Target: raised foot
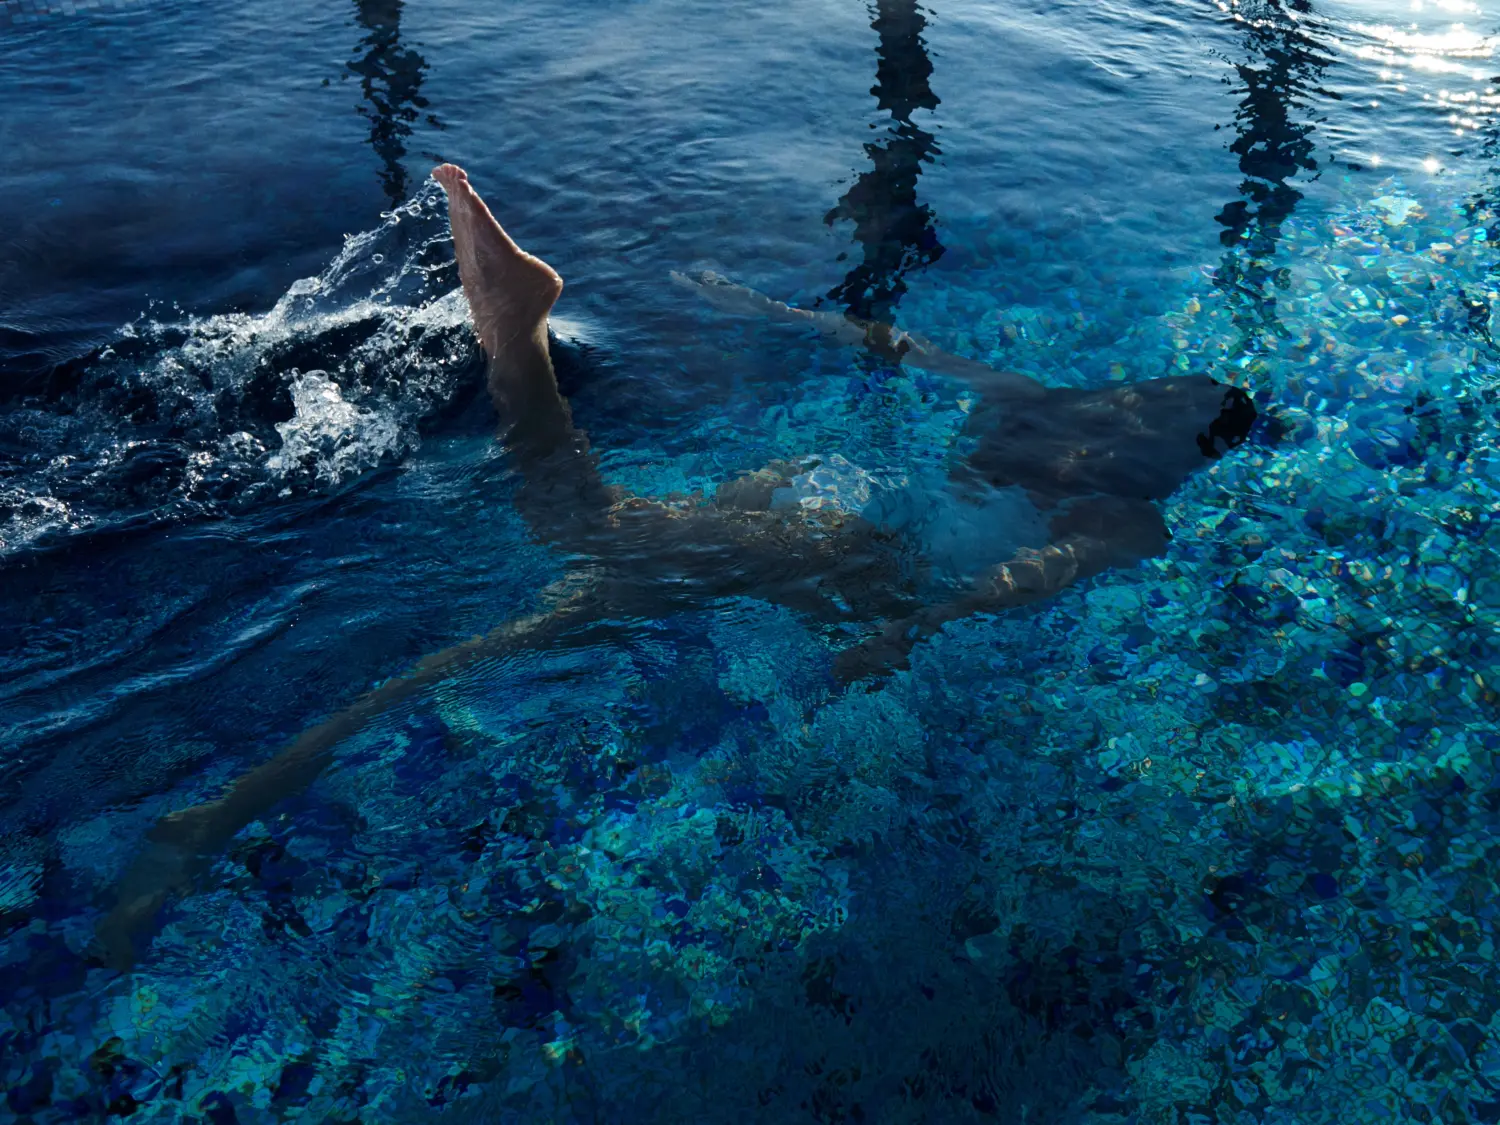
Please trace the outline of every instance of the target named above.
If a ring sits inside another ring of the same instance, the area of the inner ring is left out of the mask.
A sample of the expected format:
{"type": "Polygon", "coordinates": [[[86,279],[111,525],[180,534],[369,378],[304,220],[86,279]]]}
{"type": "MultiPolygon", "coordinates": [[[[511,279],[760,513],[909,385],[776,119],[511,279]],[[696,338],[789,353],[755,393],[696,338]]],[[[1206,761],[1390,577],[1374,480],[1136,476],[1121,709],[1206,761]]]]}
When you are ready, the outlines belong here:
{"type": "Polygon", "coordinates": [[[491,358],[518,342],[544,345],[546,317],[564,287],[561,278],[548,264],[521,249],[498,223],[462,168],[452,164],[442,164],[432,174],[448,196],[450,220],[460,274],[479,340],[491,358]]]}

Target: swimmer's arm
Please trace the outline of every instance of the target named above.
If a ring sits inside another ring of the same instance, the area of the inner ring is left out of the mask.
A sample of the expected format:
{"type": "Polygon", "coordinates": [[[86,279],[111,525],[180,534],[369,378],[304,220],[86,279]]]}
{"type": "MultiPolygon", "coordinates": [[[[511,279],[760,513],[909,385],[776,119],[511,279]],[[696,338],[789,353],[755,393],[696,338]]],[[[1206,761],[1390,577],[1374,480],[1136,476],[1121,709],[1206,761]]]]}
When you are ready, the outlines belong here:
{"type": "Polygon", "coordinates": [[[946,353],[924,338],[878,322],[863,321],[835,310],[813,310],[797,308],[706,270],[694,277],[673,270],[672,281],[694,291],[716,307],[736,314],[762,316],[768,319],[804,325],[838,343],[853,347],[864,347],[890,361],[960,379],[980,393],[1008,398],[1036,399],[1044,396],[1046,387],[1025,375],[997,370],[977,361],[946,353]]]}
{"type": "Polygon", "coordinates": [[[891,623],[876,637],[842,653],[835,663],[835,674],[845,682],[889,673],[907,667],[907,657],[916,644],[937,632],[945,623],[981,613],[998,613],[1049,598],[1072,584],[1114,567],[1133,565],[1164,552],[1171,536],[1159,510],[1150,501],[1103,496],[1072,501],[1048,523],[1054,543],[1038,551],[1027,549],[984,573],[968,594],[891,623]]]}
{"type": "Polygon", "coordinates": [[[937,633],[945,623],[984,613],[995,614],[1047,599],[1075,582],[1101,572],[1113,563],[1115,552],[1110,543],[1088,535],[1074,535],[1039,550],[1024,551],[985,572],[968,594],[927,608],[911,616],[888,624],[879,635],[842,652],[835,660],[834,675],[841,683],[885,676],[907,667],[910,653],[917,644],[937,633]]]}

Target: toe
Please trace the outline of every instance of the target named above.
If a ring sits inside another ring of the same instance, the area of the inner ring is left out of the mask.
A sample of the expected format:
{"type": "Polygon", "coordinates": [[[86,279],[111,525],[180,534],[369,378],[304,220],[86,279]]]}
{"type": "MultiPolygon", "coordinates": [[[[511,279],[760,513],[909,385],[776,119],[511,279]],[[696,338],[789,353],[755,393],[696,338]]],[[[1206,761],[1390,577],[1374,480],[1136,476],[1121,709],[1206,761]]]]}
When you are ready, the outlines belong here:
{"type": "Polygon", "coordinates": [[[433,170],[433,176],[445,190],[450,192],[459,185],[467,183],[468,179],[466,172],[459,166],[449,163],[445,163],[433,170]]]}

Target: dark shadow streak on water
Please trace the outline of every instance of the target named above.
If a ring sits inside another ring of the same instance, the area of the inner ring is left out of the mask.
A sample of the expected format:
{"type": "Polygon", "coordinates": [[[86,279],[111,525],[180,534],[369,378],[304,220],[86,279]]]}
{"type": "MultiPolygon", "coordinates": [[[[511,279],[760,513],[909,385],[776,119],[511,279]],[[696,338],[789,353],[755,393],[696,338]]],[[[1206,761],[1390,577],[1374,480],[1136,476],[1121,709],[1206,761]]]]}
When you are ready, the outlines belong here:
{"type": "MultiPolygon", "coordinates": [[[[402,162],[407,154],[406,142],[429,102],[420,92],[429,63],[418,51],[402,43],[400,23],[404,5],[403,0],[356,0],[356,21],[367,33],[359,42],[356,56],[348,63],[348,72],[359,76],[363,99],[357,111],[370,122],[370,146],[382,163],[378,178],[393,208],[406,201],[410,187],[408,175],[402,162]]],[[[444,127],[434,114],[426,114],[426,122],[436,129],[444,127]]]]}
{"type": "Polygon", "coordinates": [[[864,147],[873,166],[861,173],[824,220],[829,223],[847,219],[855,224],[855,238],[862,248],[862,259],[828,295],[859,319],[888,324],[906,287],[904,275],[934,263],[945,252],[934,228],[934,212],[916,198],[923,163],[930,163],[939,151],[935,136],[913,123],[912,116],[918,110],[934,111],[940,103],[928,82],[934,68],[921,35],[927,24],[922,8],[912,0],[876,0],[872,26],[879,36],[876,84],[872,89],[881,110],[891,114],[885,137],[864,147]]]}
{"type": "MultiPolygon", "coordinates": [[[[1492,246],[1500,237],[1500,119],[1491,117],[1482,128],[1481,158],[1488,166],[1488,171],[1480,187],[1465,203],[1463,209],[1471,224],[1488,223],[1487,242],[1492,246]]],[[[1459,290],[1471,333],[1482,340],[1492,353],[1500,354],[1500,346],[1494,338],[1492,328],[1493,310],[1491,301],[1476,289],[1467,291],[1459,290]]],[[[1487,270],[1492,293],[1500,283],[1500,260],[1495,260],[1487,270]]],[[[1491,77],[1491,94],[1500,93],[1500,77],[1491,77]]]]}
{"type": "Polygon", "coordinates": [[[1324,71],[1333,61],[1329,48],[1319,38],[1326,31],[1315,18],[1310,0],[1254,0],[1235,5],[1247,53],[1244,61],[1233,62],[1240,97],[1234,124],[1236,135],[1228,149],[1238,157],[1241,196],[1227,204],[1215,218],[1224,227],[1219,238],[1227,249],[1216,272],[1216,284],[1229,296],[1240,338],[1239,350],[1258,350],[1261,334],[1281,334],[1276,312],[1276,287],[1285,285],[1285,277],[1274,265],[1281,229],[1303,197],[1295,181],[1302,174],[1320,175],[1313,137],[1317,126],[1313,97],[1338,99],[1337,94],[1320,86],[1324,71]]]}

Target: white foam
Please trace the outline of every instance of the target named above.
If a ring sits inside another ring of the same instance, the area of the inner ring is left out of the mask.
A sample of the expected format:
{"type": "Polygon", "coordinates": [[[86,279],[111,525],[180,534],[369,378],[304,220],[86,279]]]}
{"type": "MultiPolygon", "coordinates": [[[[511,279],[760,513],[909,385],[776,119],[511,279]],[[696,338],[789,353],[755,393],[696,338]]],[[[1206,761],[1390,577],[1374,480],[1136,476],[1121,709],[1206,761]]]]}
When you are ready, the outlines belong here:
{"type": "Polygon", "coordinates": [[[418,446],[418,425],[453,394],[471,353],[466,307],[457,283],[442,191],[430,181],[404,206],[386,214],[377,229],[350,236],[322,274],[297,281],[266,312],[170,317],[146,315],[121,330],[120,343],[101,352],[71,396],[54,404],[40,403],[21,421],[10,420],[41,453],[68,452],[36,462],[0,487],[0,554],[23,548],[42,537],[152,512],[218,511],[302,490],[332,487],[418,446]],[[131,454],[143,442],[169,445],[180,457],[165,459],[143,487],[129,477],[131,454]],[[289,393],[294,416],[278,423],[271,413],[289,393]]]}
{"type": "MultiPolygon", "coordinates": [[[[287,481],[304,476],[325,484],[333,484],[368,470],[389,456],[396,456],[416,446],[416,434],[406,432],[395,417],[352,404],[343,397],[342,389],[323,372],[317,370],[295,377],[291,389],[295,412],[293,419],[276,425],[283,446],[268,457],[267,466],[274,476],[287,481]]],[[[286,487],[281,493],[288,496],[292,488],[286,487]]]]}
{"type": "Polygon", "coordinates": [[[22,487],[0,488],[0,510],[10,509],[9,518],[0,523],[0,556],[21,549],[50,533],[75,529],[85,523],[69,504],[42,491],[32,491],[22,487]]]}

